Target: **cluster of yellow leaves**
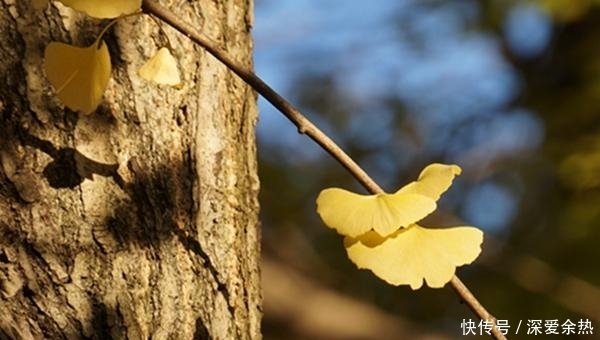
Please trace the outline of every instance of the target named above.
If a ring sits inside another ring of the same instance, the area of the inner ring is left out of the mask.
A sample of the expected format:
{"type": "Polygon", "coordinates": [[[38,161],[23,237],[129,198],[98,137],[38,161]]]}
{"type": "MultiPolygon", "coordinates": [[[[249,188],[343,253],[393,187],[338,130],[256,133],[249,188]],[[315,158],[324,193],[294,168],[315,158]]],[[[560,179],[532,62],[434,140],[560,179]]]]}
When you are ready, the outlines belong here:
{"type": "Polygon", "coordinates": [[[455,176],[462,171],[457,165],[431,164],[422,171],[417,181],[412,182],[392,194],[361,195],[337,188],[324,189],[317,198],[317,211],[326,225],[345,236],[344,245],[351,260],[360,268],[370,269],[374,274],[392,285],[410,285],[412,289],[421,288],[424,279],[428,286],[434,288],[442,287],[451,280],[457,266],[468,264],[474,261],[480,253],[484,235],[479,229],[467,226],[439,229],[424,228],[416,223],[436,209],[438,199],[450,186],[455,176]]]}
{"type": "MultiPolygon", "coordinates": [[[[100,103],[110,77],[111,71],[110,55],[107,46],[102,39],[102,33],[93,44],[87,47],[79,47],[57,42],[50,43],[46,48],[44,58],[44,69],[48,79],[53,86],[60,100],[72,110],[88,114],[92,113],[100,103]]],[[[141,9],[141,0],[60,0],[63,4],[97,18],[113,18],[137,12],[141,9]]],[[[176,61],[168,49],[162,48],[138,71],[141,77],[152,82],[174,86],[180,84],[180,79],[176,61]]],[[[38,8],[46,7],[47,1],[34,0],[33,4],[38,8]]]]}

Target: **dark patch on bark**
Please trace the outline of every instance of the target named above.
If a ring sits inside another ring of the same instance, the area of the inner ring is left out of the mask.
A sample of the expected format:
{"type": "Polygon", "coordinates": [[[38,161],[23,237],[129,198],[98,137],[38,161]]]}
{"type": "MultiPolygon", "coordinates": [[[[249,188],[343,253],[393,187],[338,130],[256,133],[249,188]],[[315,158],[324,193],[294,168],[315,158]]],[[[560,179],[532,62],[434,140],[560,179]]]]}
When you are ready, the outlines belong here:
{"type": "Polygon", "coordinates": [[[109,311],[108,307],[103,303],[99,302],[95,302],[93,305],[91,325],[94,333],[92,339],[112,340],[113,338],[110,331],[110,320],[112,316],[110,314],[114,314],[114,312],[109,311]]]}
{"type": "Polygon", "coordinates": [[[92,179],[94,174],[106,177],[112,177],[121,187],[124,183],[117,172],[118,164],[108,164],[97,162],[88,158],[73,148],[67,147],[57,148],[51,142],[43,140],[24,131],[21,135],[23,144],[37,149],[49,155],[53,160],[44,168],[43,174],[52,188],[74,188],[80,184],[85,178],[92,179]]]}
{"type": "Polygon", "coordinates": [[[197,318],[196,323],[196,328],[194,334],[194,340],[212,340],[212,337],[209,332],[207,328],[201,318],[197,318]]]}

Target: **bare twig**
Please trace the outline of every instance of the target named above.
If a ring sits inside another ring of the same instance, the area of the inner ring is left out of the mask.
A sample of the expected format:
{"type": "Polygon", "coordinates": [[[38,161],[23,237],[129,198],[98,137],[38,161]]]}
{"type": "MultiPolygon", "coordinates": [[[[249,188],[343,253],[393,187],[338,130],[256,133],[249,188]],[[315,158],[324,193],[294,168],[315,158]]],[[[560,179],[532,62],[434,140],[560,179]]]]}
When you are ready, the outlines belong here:
{"type": "MultiPolygon", "coordinates": [[[[219,48],[217,44],[199,32],[191,25],[183,21],[172,12],[158,3],[154,0],[142,0],[142,8],[144,12],[154,15],[185,35],[204,49],[224,64],[266,99],[292,122],[297,126],[299,132],[308,136],[325,150],[345,168],[370,192],[375,194],[384,192],[380,186],[376,184],[364,170],[332,140],[311,122],[306,117],[284,98],[275,91],[251,70],[231,59],[228,54],[219,48]]],[[[459,296],[480,319],[493,321],[492,334],[495,339],[507,339],[496,326],[496,320],[479,302],[458,277],[454,276],[450,282],[454,290],[459,296]]]]}

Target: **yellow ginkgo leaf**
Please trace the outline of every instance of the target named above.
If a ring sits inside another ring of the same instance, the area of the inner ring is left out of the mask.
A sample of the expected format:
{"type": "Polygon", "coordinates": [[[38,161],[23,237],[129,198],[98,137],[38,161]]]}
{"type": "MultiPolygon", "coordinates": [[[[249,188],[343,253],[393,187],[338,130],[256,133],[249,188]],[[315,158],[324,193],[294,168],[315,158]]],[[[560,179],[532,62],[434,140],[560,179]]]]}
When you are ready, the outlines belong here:
{"type": "Polygon", "coordinates": [[[139,11],[141,8],[141,0],[59,0],[65,5],[79,11],[84,12],[91,17],[100,18],[114,18],[139,11]]]}
{"type": "Polygon", "coordinates": [[[359,195],[336,187],[322,190],[317,199],[317,211],[326,225],[343,235],[354,237],[361,235],[371,230],[375,230],[380,236],[386,236],[394,232],[401,227],[405,227],[422,219],[435,210],[436,206],[435,200],[421,194],[398,192],[394,194],[359,195]]]}
{"type": "Polygon", "coordinates": [[[439,198],[451,185],[455,176],[460,175],[461,171],[460,167],[456,165],[450,165],[435,163],[427,166],[420,174],[418,180],[410,183],[401,189],[400,192],[405,193],[415,193],[427,196],[437,201],[439,198]]]}
{"type": "Polygon", "coordinates": [[[83,48],[56,42],[51,42],[46,48],[45,52],[44,69],[50,82],[54,87],[58,97],[69,108],[74,111],[79,111],[85,114],[89,114],[95,110],[100,102],[110,77],[111,69],[110,56],[106,44],[100,40],[88,47],[83,48]]]}
{"type": "Polygon", "coordinates": [[[420,289],[424,279],[430,288],[440,288],[450,281],[455,272],[456,267],[473,262],[480,255],[483,238],[482,230],[472,227],[457,227],[441,229],[430,229],[414,224],[395,233],[385,238],[371,231],[357,238],[346,237],[344,243],[349,257],[360,269],[369,269],[378,277],[393,285],[410,285],[413,290],[420,289]]]}
{"type": "Polygon", "coordinates": [[[32,4],[35,9],[39,10],[43,9],[47,6],[48,0],[32,0],[32,4]]]}
{"type": "Polygon", "coordinates": [[[147,80],[162,84],[174,86],[180,84],[181,80],[177,66],[177,62],[168,49],[162,46],[159,51],[140,68],[138,72],[141,77],[147,80]]]}

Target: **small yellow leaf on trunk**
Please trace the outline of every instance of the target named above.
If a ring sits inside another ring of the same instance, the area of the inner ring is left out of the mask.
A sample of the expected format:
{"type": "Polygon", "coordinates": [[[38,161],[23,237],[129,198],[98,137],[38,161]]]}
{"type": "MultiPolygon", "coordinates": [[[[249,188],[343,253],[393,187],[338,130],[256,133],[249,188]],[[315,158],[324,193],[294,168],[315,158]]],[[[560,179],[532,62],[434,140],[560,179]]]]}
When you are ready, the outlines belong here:
{"type": "Polygon", "coordinates": [[[159,51],[140,68],[138,72],[141,77],[149,81],[152,81],[156,83],[174,86],[181,83],[179,72],[177,66],[177,62],[168,49],[162,46],[159,51]]]}
{"type": "Polygon", "coordinates": [[[141,8],[141,0],[60,0],[63,4],[76,10],[83,12],[92,17],[99,18],[114,18],[139,11],[141,8]]]}
{"type": "Polygon", "coordinates": [[[107,46],[101,39],[88,47],[83,48],[57,42],[51,42],[46,48],[45,52],[44,69],[60,100],[73,111],[79,111],[85,114],[91,114],[100,103],[111,74],[111,68],[110,57],[107,46]]]}

